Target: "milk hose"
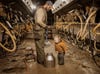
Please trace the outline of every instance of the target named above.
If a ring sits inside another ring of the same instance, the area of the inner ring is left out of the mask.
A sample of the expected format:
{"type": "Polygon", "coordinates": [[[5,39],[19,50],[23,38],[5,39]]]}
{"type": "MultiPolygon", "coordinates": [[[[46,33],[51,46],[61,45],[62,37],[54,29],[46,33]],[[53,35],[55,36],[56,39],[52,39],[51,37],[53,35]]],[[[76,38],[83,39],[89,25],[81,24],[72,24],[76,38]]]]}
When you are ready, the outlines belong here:
{"type": "MultiPolygon", "coordinates": [[[[100,35],[100,33],[96,32],[97,28],[99,28],[100,26],[100,22],[98,25],[97,23],[97,27],[96,25],[93,30],[94,38],[95,39],[96,39],[96,35],[100,35]]],[[[100,48],[99,50],[96,46],[96,40],[94,40],[94,46],[95,50],[100,51],[100,48]]]]}
{"type": "MultiPolygon", "coordinates": [[[[100,68],[100,62],[97,60],[100,59],[99,55],[95,53],[92,53],[92,57],[96,65],[100,68]],[[97,56],[98,58],[96,61],[97,56]]],[[[96,39],[96,35],[100,35],[100,33],[96,32],[97,28],[99,28],[100,27],[100,23],[98,24],[96,24],[98,25],[94,27],[93,31],[94,39],[96,39]]],[[[100,51],[96,46],[96,40],[94,40],[94,49],[97,51],[95,52],[99,51],[100,53],[100,51]]]]}
{"type": "Polygon", "coordinates": [[[77,32],[77,37],[79,37],[80,39],[83,28],[83,22],[82,18],[77,11],[76,13],[75,11],[76,16],[79,18],[81,25],[81,27],[78,33],[77,32]]]}
{"type": "Polygon", "coordinates": [[[86,21],[86,23],[82,32],[81,37],[84,37],[87,27],[88,23],[91,18],[96,12],[98,10],[96,10],[92,12],[89,16],[86,21]]]}
{"type": "Polygon", "coordinates": [[[12,47],[14,48],[10,49],[6,48],[0,41],[0,46],[5,50],[9,52],[14,52],[16,49],[16,43],[14,37],[5,25],[3,25],[0,21],[0,25],[7,31],[6,33],[10,36],[14,46],[12,47]]]}

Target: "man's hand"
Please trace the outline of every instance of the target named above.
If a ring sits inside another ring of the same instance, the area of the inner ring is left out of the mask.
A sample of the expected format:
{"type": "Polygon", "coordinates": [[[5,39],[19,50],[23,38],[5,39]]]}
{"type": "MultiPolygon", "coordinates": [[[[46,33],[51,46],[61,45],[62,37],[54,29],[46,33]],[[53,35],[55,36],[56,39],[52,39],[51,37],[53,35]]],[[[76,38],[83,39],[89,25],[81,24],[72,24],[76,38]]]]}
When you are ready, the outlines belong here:
{"type": "Polygon", "coordinates": [[[47,24],[46,27],[43,29],[48,29],[48,28],[47,24]]]}
{"type": "Polygon", "coordinates": [[[55,29],[55,26],[47,26],[44,28],[49,29],[55,29]]]}

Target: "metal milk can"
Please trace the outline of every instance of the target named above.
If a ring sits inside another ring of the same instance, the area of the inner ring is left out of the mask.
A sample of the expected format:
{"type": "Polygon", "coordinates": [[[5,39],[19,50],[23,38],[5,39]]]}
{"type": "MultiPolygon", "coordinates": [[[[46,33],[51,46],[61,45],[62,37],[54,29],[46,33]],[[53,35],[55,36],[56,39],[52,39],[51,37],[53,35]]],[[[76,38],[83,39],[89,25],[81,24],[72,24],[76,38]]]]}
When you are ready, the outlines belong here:
{"type": "Polygon", "coordinates": [[[45,65],[48,69],[49,68],[55,67],[55,58],[53,54],[51,53],[47,53],[45,61],[45,65]]]}

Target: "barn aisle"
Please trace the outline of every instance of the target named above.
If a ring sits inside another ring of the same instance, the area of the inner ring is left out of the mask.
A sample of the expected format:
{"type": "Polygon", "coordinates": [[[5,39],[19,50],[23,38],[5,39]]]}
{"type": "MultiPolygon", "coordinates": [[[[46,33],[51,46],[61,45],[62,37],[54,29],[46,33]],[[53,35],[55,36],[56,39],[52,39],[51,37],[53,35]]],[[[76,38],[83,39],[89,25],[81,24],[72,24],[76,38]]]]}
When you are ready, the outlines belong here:
{"type": "Polygon", "coordinates": [[[74,74],[72,73],[77,74],[99,74],[100,72],[100,68],[97,67],[94,62],[91,58],[90,54],[88,52],[81,50],[75,46],[74,46],[71,44],[67,42],[68,50],[66,51],[65,58],[65,64],[63,65],[58,65],[57,62],[57,52],[55,52],[54,43],[53,39],[52,41],[51,39],[50,42],[51,44],[49,46],[45,46],[45,51],[46,55],[48,53],[53,53],[54,57],[55,55],[56,60],[56,64],[55,68],[47,68],[39,64],[37,64],[36,59],[35,61],[33,56],[32,49],[34,52],[34,54],[36,54],[35,51],[35,47],[34,40],[32,39],[28,39],[28,38],[24,40],[20,46],[19,44],[19,47],[17,51],[15,52],[17,53],[8,53],[8,56],[6,58],[2,59],[0,59],[0,74],[42,74],[40,73],[45,74],[74,74]]]}

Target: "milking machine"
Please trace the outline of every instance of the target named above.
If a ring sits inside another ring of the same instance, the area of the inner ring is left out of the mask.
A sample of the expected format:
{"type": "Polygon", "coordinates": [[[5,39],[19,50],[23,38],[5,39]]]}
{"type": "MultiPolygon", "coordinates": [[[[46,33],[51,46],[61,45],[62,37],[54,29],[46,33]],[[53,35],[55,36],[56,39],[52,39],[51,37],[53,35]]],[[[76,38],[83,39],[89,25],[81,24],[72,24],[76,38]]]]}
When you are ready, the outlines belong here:
{"type": "MultiPolygon", "coordinates": [[[[100,32],[96,32],[96,30],[100,27],[100,23],[95,26],[93,30],[93,35],[94,35],[94,43],[93,44],[94,45],[94,48],[92,48],[94,50],[92,51],[92,56],[94,61],[98,67],[100,68],[100,42],[97,42],[96,37],[98,35],[100,36],[100,32]]],[[[92,45],[92,44],[91,44],[92,45]]],[[[93,46],[92,46],[93,47],[93,46]]]]}
{"type": "Polygon", "coordinates": [[[4,18],[5,17],[1,16],[2,18],[0,19],[0,23],[1,27],[4,32],[3,33],[2,39],[3,39],[1,43],[0,44],[1,47],[7,51],[12,52],[16,50],[16,46],[15,37],[11,32],[11,31],[13,28],[9,21],[8,22],[7,17],[4,18]],[[12,47],[14,48],[11,48],[11,51],[10,48],[8,44],[10,44],[11,45],[13,43],[12,47]],[[10,43],[11,40],[12,41],[11,44],[10,43]],[[8,48],[6,48],[7,45],[8,48]],[[10,41],[9,41],[9,40],[10,40],[10,41]]]}
{"type": "MultiPolygon", "coordinates": [[[[97,60],[96,61],[97,56],[100,57],[100,52],[98,55],[98,53],[100,50],[98,49],[100,44],[100,42],[97,42],[96,36],[98,35],[99,37],[100,33],[99,34],[100,30],[98,28],[100,27],[100,24],[96,23],[95,24],[96,12],[98,11],[97,7],[91,6],[88,10],[88,11],[86,10],[87,15],[84,14],[86,13],[81,13],[82,11],[80,13],[80,9],[75,9],[71,12],[69,13],[69,12],[65,14],[64,17],[67,17],[68,20],[68,18],[72,21],[67,21],[66,18],[65,19],[66,21],[56,21],[62,18],[59,18],[55,21],[57,22],[56,24],[56,28],[57,26],[56,30],[62,32],[62,34],[64,33],[66,34],[62,36],[65,36],[65,39],[71,43],[78,46],[81,50],[82,49],[86,50],[87,49],[93,56],[94,61],[95,59],[96,64],[98,64],[99,66],[100,62],[99,64],[97,60]],[[70,13],[74,13],[73,14],[73,16],[71,16],[70,13]],[[75,20],[71,20],[70,18],[71,17],[75,20]],[[98,33],[96,33],[96,30],[98,29],[98,33]],[[66,15],[67,14],[69,15],[69,17],[66,15]],[[75,17],[77,18],[74,18],[75,17]],[[75,21],[76,20],[78,21],[75,21]],[[64,24],[66,25],[63,25],[64,24]]],[[[84,9],[83,11],[85,12],[84,9]]],[[[98,58],[99,59],[100,61],[100,58],[98,58]]]]}
{"type": "Polygon", "coordinates": [[[21,40],[21,38],[23,38],[26,33],[30,31],[28,30],[32,30],[33,29],[32,24],[29,19],[23,19],[23,15],[22,12],[18,11],[17,11],[13,9],[9,6],[4,6],[6,7],[1,7],[5,10],[5,14],[8,16],[2,16],[1,14],[0,21],[0,29],[2,33],[1,32],[2,36],[2,41],[0,42],[0,46],[5,50],[9,52],[13,52],[16,51],[17,47],[17,44],[20,44],[18,42],[22,41],[21,40]]]}
{"type": "Polygon", "coordinates": [[[47,45],[47,46],[51,44],[49,40],[48,39],[48,29],[46,29],[45,32],[45,45],[47,45]]]}
{"type": "MultiPolygon", "coordinates": [[[[97,66],[100,68],[100,52],[98,54],[98,50],[99,52],[100,50],[98,49],[97,49],[96,45],[97,43],[95,38],[97,33],[99,36],[100,33],[98,33],[94,32],[93,36],[94,34],[94,41],[92,40],[91,35],[92,35],[90,25],[88,26],[89,34],[89,46],[88,50],[91,52],[92,58],[97,66]],[[93,45],[94,45],[94,46],[93,47],[93,45]]],[[[99,24],[96,25],[98,26],[94,27],[93,31],[95,31],[97,29],[95,28],[99,26],[99,24]]],[[[100,45],[100,43],[97,44],[100,45]]]]}
{"type": "Polygon", "coordinates": [[[70,38],[72,44],[74,44],[75,35],[74,34],[74,26],[72,26],[71,37],[70,35],[71,40],[70,38]]]}

